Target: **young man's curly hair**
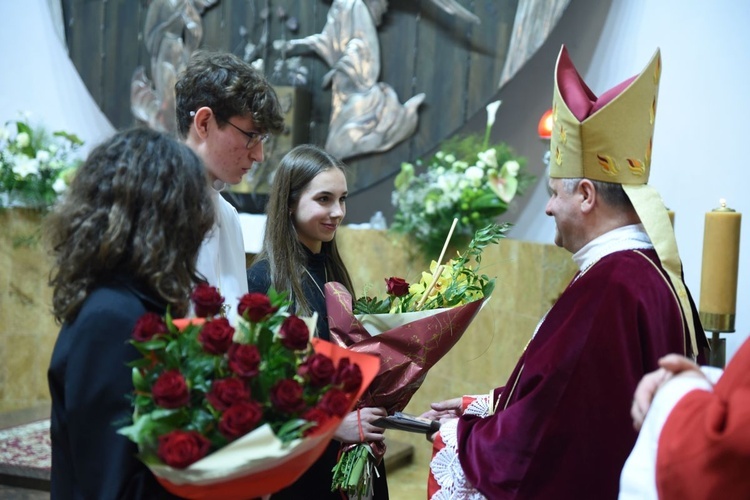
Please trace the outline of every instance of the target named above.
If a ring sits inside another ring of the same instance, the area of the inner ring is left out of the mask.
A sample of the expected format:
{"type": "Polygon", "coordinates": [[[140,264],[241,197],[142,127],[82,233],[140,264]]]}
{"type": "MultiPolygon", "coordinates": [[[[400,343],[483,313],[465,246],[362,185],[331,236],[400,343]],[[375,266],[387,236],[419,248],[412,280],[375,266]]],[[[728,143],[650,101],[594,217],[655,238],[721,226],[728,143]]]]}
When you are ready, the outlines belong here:
{"type": "Polygon", "coordinates": [[[204,106],[211,108],[218,122],[223,125],[232,117],[250,115],[260,131],[278,134],[283,131],[284,125],[282,110],[275,91],[262,73],[238,57],[230,53],[198,51],[193,54],[189,63],[175,85],[176,97],[176,115],[178,131],[181,138],[186,138],[192,122],[191,113],[204,106]]]}

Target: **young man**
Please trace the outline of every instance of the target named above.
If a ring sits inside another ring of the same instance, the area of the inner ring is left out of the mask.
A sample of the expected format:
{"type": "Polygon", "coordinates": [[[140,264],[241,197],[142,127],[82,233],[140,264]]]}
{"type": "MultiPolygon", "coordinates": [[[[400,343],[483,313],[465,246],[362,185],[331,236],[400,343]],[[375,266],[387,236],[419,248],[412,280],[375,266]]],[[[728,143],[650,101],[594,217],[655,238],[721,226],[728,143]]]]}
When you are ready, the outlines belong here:
{"type": "Polygon", "coordinates": [[[681,275],[681,265],[667,211],[656,191],[647,185],[660,69],[658,52],[643,72],[597,97],[586,87],[563,46],[557,63],[553,104],[554,131],[552,136],[549,185],[551,196],[545,211],[556,221],[555,243],[571,252],[580,271],[541,322],[505,385],[467,405],[461,398],[437,403],[424,416],[446,420],[436,440],[436,452],[431,465],[430,490],[441,490],[442,497],[481,498],[617,498],[620,471],[637,437],[628,414],[634,389],[643,375],[657,367],[658,358],[672,352],[694,355],[707,343],[681,275]],[[454,467],[456,454],[461,467],[454,467]]]}
{"type": "Polygon", "coordinates": [[[239,183],[244,175],[253,168],[254,163],[263,161],[263,144],[271,134],[278,134],[284,129],[282,110],[274,90],[262,74],[240,58],[228,53],[199,52],[195,54],[175,85],[178,133],[188,146],[196,152],[205,165],[208,182],[212,186],[216,212],[216,224],[203,243],[198,259],[197,269],[211,285],[217,287],[225,298],[229,320],[234,316],[238,299],[247,292],[245,253],[238,213],[219,193],[226,185],[239,183]]]}

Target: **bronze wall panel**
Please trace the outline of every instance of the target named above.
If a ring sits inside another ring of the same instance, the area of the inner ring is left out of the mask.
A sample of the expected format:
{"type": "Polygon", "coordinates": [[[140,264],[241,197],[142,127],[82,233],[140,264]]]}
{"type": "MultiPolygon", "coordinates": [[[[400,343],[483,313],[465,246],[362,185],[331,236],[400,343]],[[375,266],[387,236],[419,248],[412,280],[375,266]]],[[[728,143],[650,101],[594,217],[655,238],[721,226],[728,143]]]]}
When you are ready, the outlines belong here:
{"type": "MultiPolygon", "coordinates": [[[[427,95],[419,110],[419,124],[414,135],[383,153],[350,158],[346,161],[351,166],[350,193],[361,193],[380,183],[390,183],[403,161],[411,161],[436,149],[446,137],[462,130],[472,116],[483,112],[483,106],[495,96],[518,0],[488,0],[460,1],[482,19],[479,26],[451,16],[425,0],[391,0],[379,30],[381,72],[379,80],[393,87],[401,103],[421,92],[427,95]]],[[[129,92],[132,75],[137,66],[143,66],[151,78],[150,56],[141,35],[149,3],[145,0],[62,0],[70,56],[95,100],[116,128],[123,128],[135,123],[130,108],[129,92]]],[[[258,45],[263,29],[267,30],[267,44],[260,53],[265,62],[265,72],[274,85],[285,86],[290,82],[274,71],[274,64],[282,56],[271,47],[273,40],[297,38],[320,32],[326,21],[331,0],[221,0],[202,14],[203,32],[201,47],[229,51],[243,57],[247,40],[258,45]],[[291,31],[279,16],[280,12],[296,18],[299,26],[296,32],[291,31]]],[[[302,55],[302,64],[309,69],[308,81],[304,88],[311,101],[307,131],[308,141],[321,145],[325,144],[331,110],[331,90],[320,85],[329,68],[316,55],[302,55]]],[[[378,203],[389,204],[389,199],[378,203]]]]}

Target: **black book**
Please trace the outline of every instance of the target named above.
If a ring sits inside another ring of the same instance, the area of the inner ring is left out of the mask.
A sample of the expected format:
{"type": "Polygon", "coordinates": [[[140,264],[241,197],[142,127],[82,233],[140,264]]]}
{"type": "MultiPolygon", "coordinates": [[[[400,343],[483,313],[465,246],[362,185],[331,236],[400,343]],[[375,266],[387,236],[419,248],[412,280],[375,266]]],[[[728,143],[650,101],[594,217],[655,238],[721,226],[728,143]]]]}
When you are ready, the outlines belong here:
{"type": "Polygon", "coordinates": [[[373,422],[373,424],[386,429],[392,429],[418,433],[432,434],[438,431],[440,427],[440,422],[400,412],[395,412],[394,415],[383,417],[373,422]]]}

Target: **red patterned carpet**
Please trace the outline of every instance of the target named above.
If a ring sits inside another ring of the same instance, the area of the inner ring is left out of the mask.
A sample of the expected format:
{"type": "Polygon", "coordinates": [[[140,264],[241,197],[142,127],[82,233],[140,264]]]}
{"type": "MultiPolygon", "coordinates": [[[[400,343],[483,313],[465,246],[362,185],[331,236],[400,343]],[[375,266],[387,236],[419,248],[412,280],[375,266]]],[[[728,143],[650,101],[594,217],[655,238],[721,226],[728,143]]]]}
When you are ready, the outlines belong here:
{"type": "Polygon", "coordinates": [[[50,424],[49,418],[5,429],[0,430],[0,474],[6,475],[48,480],[51,466],[51,448],[49,432],[50,424]]]}

